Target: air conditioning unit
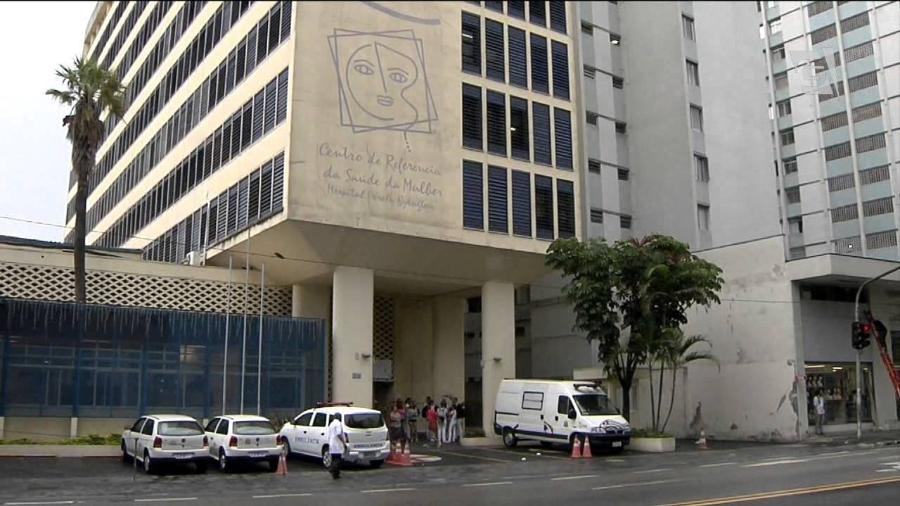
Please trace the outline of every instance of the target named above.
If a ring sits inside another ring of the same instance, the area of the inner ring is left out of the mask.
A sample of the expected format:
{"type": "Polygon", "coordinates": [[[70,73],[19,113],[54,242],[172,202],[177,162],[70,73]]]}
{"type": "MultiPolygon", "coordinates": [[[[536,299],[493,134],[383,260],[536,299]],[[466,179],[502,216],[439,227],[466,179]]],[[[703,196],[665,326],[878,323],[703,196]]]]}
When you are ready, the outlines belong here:
{"type": "Polygon", "coordinates": [[[183,265],[198,266],[203,265],[204,259],[203,252],[197,251],[192,251],[187,253],[182,263],[183,265]]]}

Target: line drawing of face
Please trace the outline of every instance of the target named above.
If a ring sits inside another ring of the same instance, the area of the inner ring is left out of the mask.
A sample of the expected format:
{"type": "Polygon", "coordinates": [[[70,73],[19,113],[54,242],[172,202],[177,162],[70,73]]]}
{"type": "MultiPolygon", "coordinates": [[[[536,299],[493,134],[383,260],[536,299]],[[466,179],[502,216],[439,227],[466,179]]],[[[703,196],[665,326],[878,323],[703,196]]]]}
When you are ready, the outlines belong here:
{"type": "Polygon", "coordinates": [[[348,58],[345,70],[348,91],[361,110],[379,121],[395,124],[413,124],[418,120],[419,111],[412,101],[406,97],[406,92],[412,88],[419,79],[419,70],[415,60],[395,49],[378,41],[360,45],[348,58]]]}

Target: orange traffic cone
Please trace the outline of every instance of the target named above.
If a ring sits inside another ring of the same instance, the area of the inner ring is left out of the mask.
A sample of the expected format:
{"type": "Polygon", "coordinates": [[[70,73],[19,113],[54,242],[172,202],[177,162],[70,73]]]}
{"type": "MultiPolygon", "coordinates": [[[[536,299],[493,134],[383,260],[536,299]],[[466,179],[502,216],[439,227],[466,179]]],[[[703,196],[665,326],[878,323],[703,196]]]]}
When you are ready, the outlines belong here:
{"type": "Polygon", "coordinates": [[[405,450],[403,454],[402,453],[401,462],[405,465],[412,465],[410,447],[408,443],[407,443],[405,447],[405,450]]]}
{"type": "Polygon", "coordinates": [[[573,437],[572,444],[571,458],[576,459],[582,458],[581,444],[579,439],[577,436],[573,437]]]}
{"type": "Polygon", "coordinates": [[[582,457],[587,458],[592,458],[592,454],[590,442],[589,437],[585,436],[585,442],[582,449],[582,457]]]}
{"type": "Polygon", "coordinates": [[[701,430],[700,434],[700,438],[695,443],[698,447],[698,448],[703,450],[708,449],[707,440],[706,441],[705,431],[701,430]]]}
{"type": "Polygon", "coordinates": [[[288,473],[286,459],[285,455],[282,453],[279,458],[278,466],[277,467],[276,474],[279,475],[286,476],[288,473]]]}

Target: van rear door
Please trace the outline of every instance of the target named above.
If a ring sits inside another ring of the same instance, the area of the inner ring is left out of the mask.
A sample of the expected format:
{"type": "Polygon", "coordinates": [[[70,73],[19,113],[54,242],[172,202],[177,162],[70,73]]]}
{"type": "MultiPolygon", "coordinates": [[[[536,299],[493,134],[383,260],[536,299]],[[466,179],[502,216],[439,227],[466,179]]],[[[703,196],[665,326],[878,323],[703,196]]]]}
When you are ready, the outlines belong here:
{"type": "Polygon", "coordinates": [[[532,385],[528,384],[523,387],[521,398],[520,425],[517,432],[526,437],[530,435],[537,436],[544,434],[545,422],[544,408],[546,401],[545,388],[541,385],[532,385]]]}

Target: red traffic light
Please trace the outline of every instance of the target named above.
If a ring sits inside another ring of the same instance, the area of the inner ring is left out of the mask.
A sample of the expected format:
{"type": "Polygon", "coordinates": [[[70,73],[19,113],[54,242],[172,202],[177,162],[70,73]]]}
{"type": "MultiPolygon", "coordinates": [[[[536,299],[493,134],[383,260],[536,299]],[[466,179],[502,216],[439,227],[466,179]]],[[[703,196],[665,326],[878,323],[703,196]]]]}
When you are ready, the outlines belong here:
{"type": "Polygon", "coordinates": [[[864,334],[870,334],[872,330],[872,325],[868,323],[862,323],[860,327],[861,332],[864,334]]]}

